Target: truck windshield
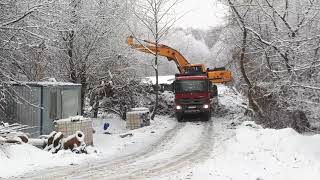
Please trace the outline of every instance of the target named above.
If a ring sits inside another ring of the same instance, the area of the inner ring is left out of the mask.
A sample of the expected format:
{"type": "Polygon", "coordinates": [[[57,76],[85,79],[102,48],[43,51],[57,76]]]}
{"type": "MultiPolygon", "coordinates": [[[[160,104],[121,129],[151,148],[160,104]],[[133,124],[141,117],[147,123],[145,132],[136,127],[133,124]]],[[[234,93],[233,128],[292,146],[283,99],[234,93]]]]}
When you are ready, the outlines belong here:
{"type": "Polygon", "coordinates": [[[203,92],[208,91],[208,82],[205,80],[177,80],[175,84],[175,92],[203,92]]]}

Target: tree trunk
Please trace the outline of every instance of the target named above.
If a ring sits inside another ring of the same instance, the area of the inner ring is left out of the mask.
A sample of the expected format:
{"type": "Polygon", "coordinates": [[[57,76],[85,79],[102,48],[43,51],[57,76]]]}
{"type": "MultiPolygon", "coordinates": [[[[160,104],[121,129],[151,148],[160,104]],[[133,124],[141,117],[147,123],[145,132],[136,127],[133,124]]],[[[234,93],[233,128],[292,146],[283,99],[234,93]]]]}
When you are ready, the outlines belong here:
{"type": "Polygon", "coordinates": [[[70,82],[76,83],[77,82],[76,69],[75,62],[74,64],[73,50],[74,46],[73,48],[74,31],[72,29],[71,31],[67,31],[66,39],[67,41],[67,53],[69,57],[69,76],[70,82]]]}
{"type": "Polygon", "coordinates": [[[82,86],[81,87],[81,116],[84,112],[85,104],[85,97],[87,89],[87,78],[86,67],[86,63],[82,63],[80,75],[80,82],[82,86]]]}
{"type": "MultiPolygon", "coordinates": [[[[155,68],[156,78],[156,83],[155,90],[156,96],[155,105],[153,109],[152,116],[151,114],[151,119],[153,120],[156,114],[158,109],[159,93],[158,78],[158,70],[157,66],[158,58],[157,52],[155,58],[155,62],[156,70],[155,68]]],[[[157,50],[157,47],[156,48],[157,50]]]]}
{"type": "Polygon", "coordinates": [[[96,96],[93,98],[95,98],[94,103],[92,107],[93,114],[93,118],[97,118],[99,106],[99,99],[98,95],[94,95],[96,96]]]}
{"type": "MultiPolygon", "coordinates": [[[[245,81],[248,86],[248,92],[247,90],[248,95],[249,107],[253,107],[253,100],[251,92],[252,86],[252,85],[246,73],[244,65],[245,56],[247,41],[247,29],[245,28],[243,28],[243,37],[241,50],[240,59],[240,69],[243,77],[245,81]]],[[[250,112],[248,111],[245,113],[247,114],[250,112]]]]}
{"type": "Polygon", "coordinates": [[[247,30],[245,27],[243,30],[243,36],[242,45],[240,59],[240,67],[242,75],[245,81],[248,86],[249,89],[253,88],[252,87],[252,85],[246,73],[244,65],[245,53],[246,49],[247,37],[247,30]]]}
{"type": "Polygon", "coordinates": [[[155,60],[155,66],[156,82],[156,89],[155,87],[156,98],[155,107],[154,105],[153,111],[151,116],[151,120],[153,120],[157,112],[158,108],[159,94],[158,77],[158,45],[159,41],[158,22],[158,15],[157,5],[155,4],[155,34],[156,45],[155,60]]]}
{"type": "Polygon", "coordinates": [[[239,24],[242,29],[243,33],[242,45],[241,49],[240,62],[240,69],[243,77],[245,81],[248,86],[248,95],[249,107],[252,107],[253,110],[258,113],[259,116],[263,116],[261,109],[260,109],[258,104],[254,101],[252,94],[252,91],[253,87],[246,73],[244,65],[245,55],[247,43],[248,30],[246,27],[245,22],[241,15],[240,15],[238,11],[235,7],[231,0],[228,0],[228,3],[231,8],[235,14],[239,21],[239,24]]]}

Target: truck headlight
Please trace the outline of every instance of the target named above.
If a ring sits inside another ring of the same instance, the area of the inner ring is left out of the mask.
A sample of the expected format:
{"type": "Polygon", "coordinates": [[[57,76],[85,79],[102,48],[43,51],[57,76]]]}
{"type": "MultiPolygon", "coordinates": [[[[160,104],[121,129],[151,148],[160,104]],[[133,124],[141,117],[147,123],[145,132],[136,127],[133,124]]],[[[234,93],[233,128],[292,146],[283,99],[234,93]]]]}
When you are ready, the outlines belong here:
{"type": "Polygon", "coordinates": [[[208,104],[204,104],[203,107],[204,109],[208,109],[209,107],[209,105],[208,104]]]}
{"type": "Polygon", "coordinates": [[[176,109],[179,110],[183,109],[182,108],[180,105],[176,105],[176,109]]]}

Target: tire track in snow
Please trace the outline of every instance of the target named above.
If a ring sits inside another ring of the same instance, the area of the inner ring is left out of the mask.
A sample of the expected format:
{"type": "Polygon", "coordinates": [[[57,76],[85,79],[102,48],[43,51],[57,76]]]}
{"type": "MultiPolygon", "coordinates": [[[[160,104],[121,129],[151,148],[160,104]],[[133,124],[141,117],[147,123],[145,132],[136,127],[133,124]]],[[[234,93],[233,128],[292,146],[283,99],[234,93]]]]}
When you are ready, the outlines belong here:
{"type": "Polygon", "coordinates": [[[174,138],[176,137],[176,135],[187,125],[184,123],[178,123],[174,128],[166,132],[166,134],[159,139],[159,140],[151,145],[145,150],[136,154],[131,155],[123,159],[117,160],[110,163],[106,163],[102,164],[99,166],[95,166],[91,168],[85,170],[89,170],[85,173],[79,174],[74,174],[67,178],[78,179],[98,179],[102,176],[106,179],[105,175],[120,174],[119,170],[123,170],[124,168],[125,167],[138,161],[147,158],[151,156],[164,147],[174,138]]]}
{"type": "MultiPolygon", "coordinates": [[[[213,147],[213,123],[212,121],[205,123],[201,123],[201,136],[199,137],[199,141],[190,148],[188,148],[173,157],[168,157],[162,158],[158,160],[152,161],[143,161],[142,159],[138,159],[135,161],[141,163],[130,162],[123,166],[114,168],[110,167],[105,168],[105,170],[97,172],[96,171],[93,175],[90,171],[91,176],[78,176],[77,179],[85,179],[89,178],[94,179],[110,179],[114,180],[133,179],[144,179],[166,175],[188,166],[192,166],[193,164],[198,163],[209,158],[211,152],[213,147]]],[[[160,143],[165,146],[160,145],[143,157],[147,158],[159,154],[163,151],[170,151],[170,146],[167,146],[168,142],[164,143],[160,143]]]]}
{"type": "Polygon", "coordinates": [[[151,178],[157,176],[162,176],[171,173],[180,169],[184,167],[191,166],[196,163],[198,163],[208,158],[209,158],[213,145],[213,139],[212,135],[213,131],[213,126],[212,121],[208,123],[207,122],[205,128],[201,137],[199,144],[196,145],[194,149],[191,149],[184,152],[180,154],[174,159],[173,160],[168,162],[169,163],[161,163],[157,166],[144,168],[143,171],[139,170],[138,170],[134,172],[130,175],[126,177],[114,178],[117,179],[138,179],[151,178]]]}

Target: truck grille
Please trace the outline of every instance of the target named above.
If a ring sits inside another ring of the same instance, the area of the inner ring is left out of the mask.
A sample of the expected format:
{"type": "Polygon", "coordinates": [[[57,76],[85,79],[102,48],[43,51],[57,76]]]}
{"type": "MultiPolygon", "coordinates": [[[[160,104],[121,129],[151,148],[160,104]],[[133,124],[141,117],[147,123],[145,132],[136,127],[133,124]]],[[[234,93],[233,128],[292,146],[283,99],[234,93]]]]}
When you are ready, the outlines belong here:
{"type": "Polygon", "coordinates": [[[206,99],[204,98],[196,98],[192,99],[188,98],[189,99],[179,99],[177,102],[182,105],[187,105],[191,104],[196,105],[201,105],[205,103],[206,103],[206,99]]]}

